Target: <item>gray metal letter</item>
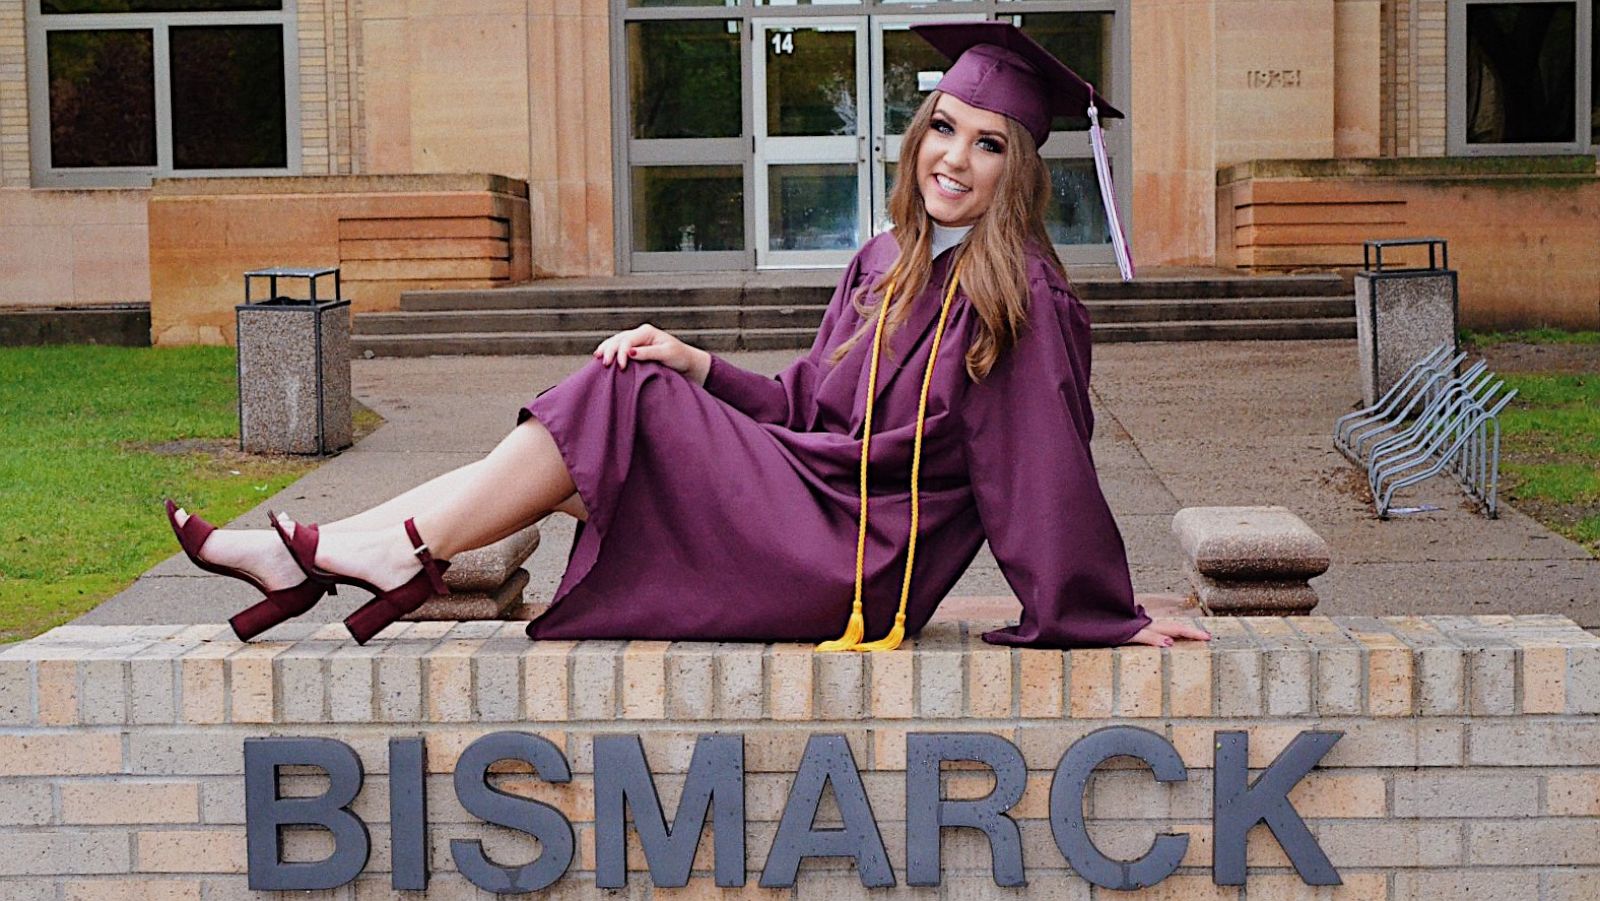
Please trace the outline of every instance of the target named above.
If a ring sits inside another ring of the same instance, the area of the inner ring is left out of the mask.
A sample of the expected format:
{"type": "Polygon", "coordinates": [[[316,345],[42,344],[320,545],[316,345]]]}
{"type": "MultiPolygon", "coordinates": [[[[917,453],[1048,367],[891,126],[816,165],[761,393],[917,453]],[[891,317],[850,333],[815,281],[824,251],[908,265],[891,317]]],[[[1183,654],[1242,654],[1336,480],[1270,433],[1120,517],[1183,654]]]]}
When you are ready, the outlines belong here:
{"type": "Polygon", "coordinates": [[[1095,885],[1120,890],[1132,890],[1160,883],[1178,867],[1188,845],[1188,835],[1165,833],[1157,836],[1149,851],[1142,857],[1129,861],[1113,859],[1100,852],[1089,837],[1082,810],[1089,778],[1096,766],[1115,756],[1135,757],[1150,766],[1158,782],[1186,781],[1187,773],[1178,754],[1163,736],[1145,729],[1129,726],[1111,726],[1094,731],[1073,743],[1064,753],[1051,782],[1050,819],[1054,840],[1071,867],[1095,885]]]}
{"type": "Polygon", "coordinates": [[[1264,821],[1305,883],[1312,885],[1342,885],[1341,878],[1286,796],[1342,736],[1342,731],[1306,731],[1299,733],[1252,784],[1248,784],[1248,733],[1241,731],[1218,731],[1215,737],[1214,765],[1213,882],[1220,885],[1239,885],[1245,883],[1247,835],[1256,823],[1264,821]]]}
{"type": "Polygon", "coordinates": [[[347,745],[331,738],[246,738],[244,745],[248,887],[258,891],[318,890],[334,889],[354,879],[365,867],[370,850],[370,839],[365,823],[348,809],[362,788],[363,771],[359,756],[347,745]],[[281,858],[280,829],[286,826],[320,826],[331,832],[335,849],[327,859],[313,862],[283,862],[281,858]],[[283,798],[278,795],[278,767],[299,765],[320,767],[328,773],[329,789],[320,796],[283,798]]]}
{"type": "Polygon", "coordinates": [[[896,885],[894,875],[849,745],[842,735],[813,735],[808,741],[759,883],[762,887],[788,887],[794,885],[802,857],[854,857],[862,884],[870,887],[896,885]],[[843,822],[842,829],[815,829],[814,824],[824,789],[831,782],[843,822]]]}
{"type": "Polygon", "coordinates": [[[638,734],[597,736],[594,740],[596,887],[613,888],[626,886],[626,823],[628,806],[632,806],[634,822],[655,886],[676,887],[686,886],[708,812],[714,806],[715,881],[718,886],[742,886],[746,883],[743,735],[699,735],[672,825],[668,828],[638,734]]]}
{"type": "Polygon", "coordinates": [[[450,847],[457,869],[478,888],[495,893],[523,893],[541,890],[556,882],[570,865],[574,851],[574,836],[570,822],[556,809],[544,803],[511,795],[488,784],[488,768],[500,760],[513,759],[530,763],[541,780],[558,783],[571,781],[570,769],[564,755],[550,741],[533,734],[507,731],[486,735],[473,742],[461,754],[454,773],[454,792],[465,810],[486,822],[527,833],[538,840],[543,848],[536,860],[519,867],[504,867],[489,861],[479,840],[452,839],[450,847]]]}
{"type": "Polygon", "coordinates": [[[425,891],[428,883],[427,812],[425,782],[425,760],[424,737],[405,739],[391,738],[389,744],[389,774],[391,853],[391,887],[398,891],[425,891]]]}
{"type": "Polygon", "coordinates": [[[914,733],[907,736],[906,767],[907,884],[912,885],[939,885],[941,880],[941,830],[945,827],[965,826],[981,830],[990,841],[993,876],[997,886],[1026,885],[1020,846],[1020,833],[1016,822],[1004,813],[1019,801],[1026,787],[1026,764],[1020,751],[1002,736],[980,733],[914,733]],[[940,798],[941,764],[947,760],[977,761],[986,764],[995,774],[995,788],[983,799],[958,801],[940,798]]]}

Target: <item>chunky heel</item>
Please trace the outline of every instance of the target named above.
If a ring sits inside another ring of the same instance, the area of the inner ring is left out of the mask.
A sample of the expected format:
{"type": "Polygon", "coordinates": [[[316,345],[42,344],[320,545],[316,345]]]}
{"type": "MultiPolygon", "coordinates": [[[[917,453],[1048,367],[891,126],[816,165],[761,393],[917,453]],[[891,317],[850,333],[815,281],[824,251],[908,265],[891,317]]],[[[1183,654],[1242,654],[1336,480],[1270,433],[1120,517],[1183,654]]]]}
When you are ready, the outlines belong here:
{"type": "Polygon", "coordinates": [[[278,591],[268,593],[265,599],[230,618],[228,623],[241,641],[246,641],[290,618],[306,613],[326,594],[331,593],[332,585],[314,580],[308,579],[299,585],[278,591]]]}
{"type": "Polygon", "coordinates": [[[427,546],[421,539],[412,519],[407,519],[404,525],[415,552],[424,567],[404,584],[386,592],[379,592],[375,597],[344,620],[356,643],[362,645],[401,617],[412,612],[434,595],[446,595],[450,592],[441,577],[451,563],[434,559],[427,546]]]}

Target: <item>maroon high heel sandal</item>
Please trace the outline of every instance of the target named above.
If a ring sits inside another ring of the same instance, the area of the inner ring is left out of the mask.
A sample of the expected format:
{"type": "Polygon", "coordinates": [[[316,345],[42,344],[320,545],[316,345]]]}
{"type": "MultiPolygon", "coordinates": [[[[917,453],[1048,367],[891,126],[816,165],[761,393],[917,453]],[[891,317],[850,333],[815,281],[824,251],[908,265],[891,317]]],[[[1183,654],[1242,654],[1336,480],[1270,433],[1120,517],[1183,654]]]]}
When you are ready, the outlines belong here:
{"type": "Polygon", "coordinates": [[[230,618],[229,623],[241,641],[247,641],[281,622],[309,611],[326,594],[334,593],[334,587],[328,582],[311,578],[291,587],[269,591],[255,576],[244,570],[203,560],[198,553],[216,528],[192,512],[181,526],[176,519],[177,504],[167,498],[165,505],[169,522],[185,554],[194,565],[206,571],[244,581],[263,593],[264,599],[230,618]]]}
{"type": "Polygon", "coordinates": [[[282,527],[276,514],[272,512],[271,517],[275,529],[296,561],[309,577],[359,587],[374,594],[374,598],[344,620],[356,642],[362,645],[395,621],[418,608],[431,597],[450,593],[442,578],[451,563],[434,558],[415,527],[414,519],[406,519],[404,527],[423,569],[397,588],[385,591],[362,579],[335,573],[315,566],[315,554],[320,539],[316,524],[297,524],[292,535],[282,527]]]}

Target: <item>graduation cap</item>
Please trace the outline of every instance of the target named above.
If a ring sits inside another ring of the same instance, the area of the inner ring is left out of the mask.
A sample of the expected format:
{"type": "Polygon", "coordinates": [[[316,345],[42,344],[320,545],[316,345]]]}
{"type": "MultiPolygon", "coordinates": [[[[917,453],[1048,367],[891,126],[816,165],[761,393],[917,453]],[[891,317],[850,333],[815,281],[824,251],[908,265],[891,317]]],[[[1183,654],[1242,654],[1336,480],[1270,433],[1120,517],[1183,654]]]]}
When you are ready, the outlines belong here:
{"type": "Polygon", "coordinates": [[[1041,146],[1048,136],[1054,115],[1088,116],[1089,130],[1101,194],[1122,279],[1133,279],[1133,263],[1115,206],[1111,175],[1099,118],[1126,118],[1097,94],[1095,88],[1035,41],[1009,22],[985,21],[917,24],[909,28],[953,62],[935,88],[972,106],[1007,116],[1022,125],[1041,146]]]}

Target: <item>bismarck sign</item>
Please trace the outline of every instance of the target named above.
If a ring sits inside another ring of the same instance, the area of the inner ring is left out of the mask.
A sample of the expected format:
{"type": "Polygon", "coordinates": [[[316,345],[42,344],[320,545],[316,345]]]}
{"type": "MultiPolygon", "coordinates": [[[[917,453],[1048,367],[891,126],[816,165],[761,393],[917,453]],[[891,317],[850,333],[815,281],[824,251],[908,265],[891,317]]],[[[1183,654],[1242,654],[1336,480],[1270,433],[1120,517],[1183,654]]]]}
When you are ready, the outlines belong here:
{"type": "MultiPolygon", "coordinates": [[[[709,814],[714,821],[714,879],[719,887],[747,884],[743,735],[706,733],[697,740],[677,810],[669,826],[637,734],[594,736],[595,872],[597,887],[625,886],[629,812],[655,886],[685,886],[709,814]]],[[[350,808],[363,786],[363,765],[352,747],[333,739],[276,737],[246,740],[244,745],[249,887],[258,890],[323,890],[351,881],[366,867],[371,845],[366,825],[350,808]],[[332,834],[335,851],[321,862],[282,861],[281,828],[318,826],[332,834]],[[327,771],[328,791],[316,797],[281,797],[278,788],[279,768],[309,765],[327,771]]],[[[941,879],[940,830],[959,826],[982,831],[990,845],[992,877],[1001,886],[1025,885],[1019,827],[1008,812],[1021,798],[1027,782],[1023,754],[1005,738],[987,733],[912,733],[907,736],[905,781],[906,881],[912,885],[938,885],[941,879]],[[945,761],[975,761],[994,772],[995,789],[979,800],[941,798],[940,771],[945,761]]],[[[569,763],[556,745],[531,733],[505,731],[482,736],[460,754],[453,776],[455,796],[466,811],[484,821],[537,838],[541,853],[531,862],[514,866],[491,861],[477,840],[453,839],[449,846],[456,868],[478,888],[499,893],[537,891],[559,881],[573,861],[575,844],[571,823],[554,806],[501,791],[488,781],[490,766],[508,759],[527,763],[539,779],[558,784],[572,780],[569,763]]],[[[1252,783],[1247,770],[1247,732],[1217,731],[1214,745],[1213,882],[1232,886],[1246,882],[1246,834],[1264,821],[1306,884],[1341,884],[1339,876],[1287,796],[1343,734],[1336,731],[1302,731],[1252,783]]],[[[850,857],[866,886],[893,886],[896,879],[853,756],[844,736],[820,733],[809,738],[759,878],[761,887],[791,887],[805,857],[850,857]],[[841,816],[841,828],[815,828],[815,816],[830,784],[841,816]]],[[[1111,726],[1086,735],[1066,748],[1052,776],[1048,818],[1056,846],[1072,869],[1097,886],[1126,890],[1157,884],[1177,869],[1189,843],[1187,834],[1161,834],[1137,860],[1119,860],[1102,854],[1089,837],[1082,809],[1088,781],[1098,764],[1123,755],[1144,761],[1158,782],[1183,782],[1188,774],[1177,751],[1158,733],[1131,726],[1111,726]]],[[[424,738],[395,738],[388,743],[392,888],[423,891],[428,882],[424,738]]]]}

